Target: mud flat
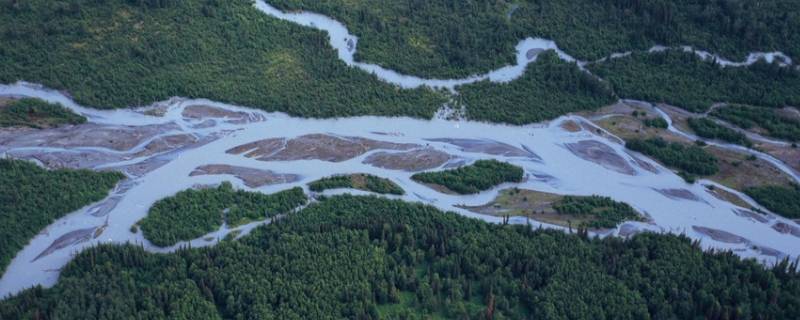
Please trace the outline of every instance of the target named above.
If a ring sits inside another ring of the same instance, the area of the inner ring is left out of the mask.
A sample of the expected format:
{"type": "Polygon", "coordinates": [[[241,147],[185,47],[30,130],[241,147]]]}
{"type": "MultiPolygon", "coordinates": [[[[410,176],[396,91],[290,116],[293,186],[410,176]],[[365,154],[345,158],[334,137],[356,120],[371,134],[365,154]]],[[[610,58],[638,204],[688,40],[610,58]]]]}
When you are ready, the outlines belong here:
{"type": "Polygon", "coordinates": [[[451,160],[454,157],[444,152],[430,148],[425,148],[403,152],[379,152],[371,154],[362,162],[380,168],[395,170],[400,170],[410,172],[415,172],[437,168],[451,160]]]}
{"type": "Polygon", "coordinates": [[[689,190],[680,188],[669,188],[667,189],[655,189],[656,191],[669,198],[679,200],[686,200],[700,202],[705,202],[700,197],[689,190]]]}
{"type": "Polygon", "coordinates": [[[266,119],[263,115],[241,111],[234,111],[216,107],[205,105],[193,105],[185,108],[182,113],[183,117],[196,120],[211,118],[223,119],[229,123],[238,124],[243,124],[253,122],[265,121],[266,119]]]}
{"type": "Polygon", "coordinates": [[[698,226],[692,226],[692,229],[696,232],[709,236],[713,239],[721,242],[738,244],[743,243],[749,243],[750,241],[740,236],[721,230],[710,228],[698,226]]]}
{"type": "Polygon", "coordinates": [[[442,142],[454,145],[460,147],[460,150],[465,152],[480,153],[510,157],[524,157],[538,160],[542,159],[539,156],[532,152],[504,143],[490,140],[438,138],[436,139],[428,139],[428,141],[438,142],[442,142]]]}
{"type": "Polygon", "coordinates": [[[778,222],[772,226],[772,228],[781,233],[786,234],[790,234],[796,237],[800,237],[800,227],[786,223],[782,222],[778,222]]]}
{"type": "Polygon", "coordinates": [[[333,162],[341,162],[358,156],[370,151],[379,149],[396,150],[406,150],[419,146],[412,144],[401,144],[356,137],[343,137],[324,134],[310,134],[290,139],[282,138],[273,138],[256,141],[235,147],[226,151],[230,154],[243,154],[247,157],[265,161],[319,160],[333,162]]]}
{"type": "Polygon", "coordinates": [[[75,126],[65,126],[43,130],[27,130],[23,133],[0,131],[0,144],[7,148],[22,147],[44,147],[67,148],[88,147],[103,148],[118,151],[128,151],[152,138],[169,131],[178,130],[177,126],[173,124],[138,126],[111,126],[89,123],[75,126]]]}
{"type": "Polygon", "coordinates": [[[565,144],[568,150],[580,158],[593,162],[602,166],[605,168],[629,175],[636,175],[636,170],[621,156],[613,149],[607,145],[598,141],[592,140],[585,140],[575,143],[571,143],[565,144]]]}
{"type": "Polygon", "coordinates": [[[245,185],[251,188],[258,188],[266,185],[290,183],[300,180],[300,176],[295,174],[288,174],[276,173],[272,171],[259,169],[221,164],[212,164],[198,167],[190,173],[190,176],[207,175],[219,175],[223,174],[232,175],[243,181],[245,185]]]}

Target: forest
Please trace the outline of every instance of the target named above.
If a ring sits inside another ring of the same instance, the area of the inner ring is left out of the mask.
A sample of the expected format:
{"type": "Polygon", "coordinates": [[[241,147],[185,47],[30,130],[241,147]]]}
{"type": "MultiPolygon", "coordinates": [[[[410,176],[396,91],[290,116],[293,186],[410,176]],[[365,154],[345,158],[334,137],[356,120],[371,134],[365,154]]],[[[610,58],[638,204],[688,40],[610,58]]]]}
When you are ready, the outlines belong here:
{"type": "Polygon", "coordinates": [[[271,18],[255,9],[250,0],[129,1],[125,0],[32,0],[26,1],[0,0],[0,83],[13,83],[20,80],[39,83],[54,89],[67,91],[79,104],[97,108],[117,108],[146,105],[175,96],[210,99],[306,117],[339,117],[361,115],[405,116],[430,118],[447,99],[443,94],[427,89],[402,89],[380,81],[373,75],[350,67],[339,61],[324,32],[271,18]]]}
{"type": "Polygon", "coordinates": [[[796,185],[789,186],[764,186],[747,188],[743,191],[757,202],[773,212],[790,219],[800,219],[800,186],[796,185]]]}
{"type": "Polygon", "coordinates": [[[94,202],[102,200],[118,182],[124,178],[123,174],[116,172],[96,172],[88,170],[47,170],[39,167],[31,162],[19,160],[0,159],[0,274],[2,274],[15,255],[34,237],[46,227],[59,218],[94,202]]]}
{"type": "Polygon", "coordinates": [[[633,139],[626,141],[625,146],[629,149],[654,158],[668,167],[681,171],[683,175],[694,176],[692,175],[706,176],[715,174],[719,169],[716,158],[699,146],[667,141],[659,137],[654,138],[642,139],[633,139]]]}
{"type": "Polygon", "coordinates": [[[171,246],[181,241],[188,241],[218,230],[225,222],[230,228],[251,222],[273,217],[284,214],[308,202],[302,188],[297,187],[272,194],[265,194],[240,190],[235,190],[229,182],[225,182],[215,188],[196,189],[188,189],[158,201],[149,210],[147,216],[138,222],[145,238],[154,244],[163,247],[171,246]]]}
{"type": "Polygon", "coordinates": [[[785,139],[791,141],[800,141],[800,119],[790,117],[782,115],[776,110],[767,108],[742,105],[731,105],[714,109],[710,114],[715,117],[729,122],[744,129],[763,129],[768,136],[780,139],[785,139]]]}
{"type": "Polygon", "coordinates": [[[595,229],[602,228],[614,228],[620,223],[624,221],[632,221],[641,220],[639,214],[627,203],[615,201],[608,197],[594,195],[592,196],[565,196],[557,202],[553,204],[553,208],[557,213],[562,214],[592,216],[593,218],[587,225],[578,227],[586,227],[595,229]]]}
{"type": "Polygon", "coordinates": [[[634,53],[628,56],[589,65],[588,68],[596,75],[611,83],[617,95],[624,98],[642,100],[655,103],[665,103],[676,106],[695,112],[703,112],[718,102],[754,105],[779,108],[789,105],[800,105],[800,72],[791,68],[781,67],[776,63],[770,64],[761,60],[748,67],[723,67],[711,60],[700,60],[694,53],[675,50],[667,50],[662,52],[650,53],[634,53]]]}
{"type": "Polygon", "coordinates": [[[522,77],[507,83],[492,83],[487,80],[472,84],[457,87],[459,94],[456,98],[459,104],[466,106],[467,118],[474,120],[507,123],[519,125],[553,119],[571,112],[594,110],[614,102],[616,98],[608,86],[590,74],[580,70],[576,64],[561,61],[554,51],[546,51],[540,55],[535,63],[529,65],[522,77]]]}
{"type": "Polygon", "coordinates": [[[412,175],[411,179],[421,183],[430,184],[444,187],[448,190],[460,194],[472,194],[487,190],[502,183],[509,182],[521,182],[523,177],[524,171],[520,167],[492,159],[493,160],[479,160],[470,165],[464,166],[454,169],[439,171],[423,172],[412,175]]]}
{"type": "Polygon", "coordinates": [[[395,183],[388,179],[368,174],[350,174],[348,175],[337,175],[320,179],[312,182],[308,184],[311,191],[317,192],[321,192],[328,189],[346,188],[350,188],[382,194],[404,195],[405,191],[395,183]]]}
{"type": "Polygon", "coordinates": [[[688,125],[698,136],[709,139],[716,139],[748,147],[752,147],[753,143],[742,133],[719,124],[712,120],[704,117],[698,118],[693,117],[688,119],[688,125]]]}
{"type": "Polygon", "coordinates": [[[492,224],[440,211],[430,206],[380,198],[343,195],[324,199],[269,225],[260,227],[240,240],[221,243],[214,247],[183,249],[171,254],[152,254],[135,245],[101,245],[82,252],[64,268],[57,284],[49,289],[37,287],[0,302],[0,319],[143,319],[161,318],[184,319],[432,319],[440,318],[463,319],[793,319],[800,305],[800,279],[795,265],[785,260],[771,269],[728,252],[702,251],[698,243],[678,235],[640,234],[627,240],[615,237],[597,239],[551,230],[536,230],[523,226],[492,224]]]}
{"type": "Polygon", "coordinates": [[[660,117],[657,117],[653,118],[649,118],[645,119],[642,121],[645,126],[650,127],[662,129],[666,129],[669,127],[669,123],[664,119],[660,117]]]}
{"type": "Polygon", "coordinates": [[[430,1],[412,0],[385,1],[377,5],[370,1],[326,0],[272,0],[268,2],[284,10],[309,10],[332,17],[346,25],[351,33],[359,37],[357,59],[376,63],[403,73],[438,78],[463,77],[515,63],[515,47],[519,41],[528,37],[540,37],[552,40],[563,50],[579,59],[590,61],[605,57],[613,53],[648,49],[655,45],[676,46],[688,45],[719,54],[731,60],[744,60],[748,52],[781,51],[792,57],[800,57],[800,2],[789,0],[765,1],[694,0],[681,1],[661,0],[519,0],[477,0],[473,1],[451,0],[430,1]]]}
{"type": "Polygon", "coordinates": [[[39,99],[27,98],[16,100],[12,100],[4,105],[0,101],[0,127],[22,126],[41,129],[55,127],[66,124],[78,124],[85,123],[87,119],[80,115],[74,113],[70,110],[65,108],[59,104],[53,104],[39,99]]]}

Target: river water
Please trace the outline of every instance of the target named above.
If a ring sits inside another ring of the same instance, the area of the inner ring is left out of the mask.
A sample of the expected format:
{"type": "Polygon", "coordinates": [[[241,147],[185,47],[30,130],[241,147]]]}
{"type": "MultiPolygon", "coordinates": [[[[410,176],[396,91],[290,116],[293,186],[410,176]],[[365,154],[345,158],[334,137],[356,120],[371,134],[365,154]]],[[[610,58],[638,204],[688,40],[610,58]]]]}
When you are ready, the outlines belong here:
{"type": "MultiPolygon", "coordinates": [[[[501,218],[481,215],[462,209],[458,205],[482,205],[492,200],[500,190],[511,186],[561,194],[586,195],[598,194],[628,203],[651,219],[647,222],[628,222],[623,225],[628,230],[679,233],[701,241],[703,248],[729,249],[743,257],[752,257],[768,264],[784,257],[800,258],[800,237],[781,233],[772,228],[777,222],[797,226],[794,222],[772,215],[757,219],[740,213],[741,208],[712,196],[701,183],[690,185],[669,170],[646,158],[628,153],[622,145],[586,130],[571,133],[560,126],[565,121],[588,121],[576,116],[565,116],[547,123],[524,126],[510,126],[457,120],[366,117],[339,119],[302,119],[204,100],[175,98],[154,104],[164,115],[149,115],[141,110],[101,111],[80,106],[62,93],[26,83],[0,86],[0,96],[33,97],[59,103],[88,118],[91,129],[138,130],[149,126],[163,129],[158,133],[124,150],[76,142],[66,145],[45,145],[35,139],[25,141],[25,131],[13,146],[0,143],[0,155],[35,160],[47,155],[80,154],[94,159],[72,165],[96,169],[122,169],[130,176],[106,199],[65,216],[46,228],[18,253],[0,280],[0,298],[36,285],[51,286],[57,282],[59,270],[83,249],[102,243],[137,243],[152,252],[170,252],[186,244],[195,247],[212,245],[234,230],[244,233],[269,221],[260,221],[232,229],[225,227],[208,235],[167,248],[155,247],[130,227],[146,215],[149,207],[156,201],[188,188],[230,181],[239,189],[269,193],[297,186],[306,187],[306,183],[332,174],[367,173],[389,178],[406,190],[406,195],[390,197],[424,203],[497,224],[501,218]],[[234,147],[267,138],[293,138],[309,134],[325,134],[347,139],[362,138],[386,142],[414,144],[416,150],[435,150],[449,154],[453,159],[437,169],[481,159],[499,159],[525,168],[526,180],[519,184],[506,184],[478,194],[466,196],[443,194],[410,180],[413,172],[380,168],[366,163],[365,159],[379,152],[402,152],[397,150],[371,150],[340,162],[310,159],[263,161],[225,152],[234,147]],[[299,175],[300,181],[251,188],[232,175],[189,175],[196,167],[221,164],[299,175]],[[577,155],[566,146],[591,140],[605,146],[631,170],[617,170],[577,155]],[[519,149],[532,151],[536,156],[511,156],[470,151],[441,139],[465,139],[487,143],[502,143],[519,149]],[[247,121],[233,121],[211,115],[205,118],[191,118],[184,115],[185,108],[200,105],[247,114],[247,121]],[[152,153],[143,153],[152,142],[180,135],[192,137],[194,142],[152,153]],[[716,240],[707,233],[697,232],[704,228],[723,231],[745,241],[716,240]],[[672,196],[664,189],[691,195],[694,200],[672,196]],[[642,161],[657,169],[654,173],[641,166],[642,161]]],[[[555,50],[563,60],[585,65],[559,49],[553,41],[534,38],[524,39],[517,46],[517,64],[463,79],[427,79],[401,74],[377,65],[353,60],[358,40],[341,23],[321,15],[307,12],[284,13],[258,0],[255,7],[270,16],[329,32],[331,43],[344,63],[377,75],[381,80],[407,88],[425,86],[454,90],[456,86],[483,80],[505,82],[518,78],[543,49],[555,50]]],[[[780,53],[754,53],[744,62],[732,62],[698,50],[698,56],[715,59],[724,66],[745,66],[760,58],[778,59],[791,66],[791,60],[780,53]]],[[[529,222],[535,227],[561,228],[536,222],[529,222]]],[[[529,223],[523,218],[512,218],[511,223],[529,223]]],[[[610,230],[600,236],[618,235],[619,230],[610,230]]],[[[610,54],[609,58],[624,57],[626,53],[610,54]]],[[[757,207],[749,198],[729,189],[757,207]]],[[[346,192],[335,189],[328,194],[346,192]]],[[[81,125],[67,130],[81,130],[81,125]]]]}
{"type": "MultiPolygon", "coordinates": [[[[361,172],[389,178],[407,191],[402,200],[428,203],[442,209],[491,222],[500,222],[499,218],[480,215],[461,209],[456,205],[481,205],[493,199],[500,189],[513,186],[561,194],[589,195],[598,194],[626,202],[651,218],[651,222],[629,222],[627,228],[660,232],[683,233],[702,242],[705,248],[731,249],[743,257],[754,257],[768,263],[785,256],[800,257],[800,238],[778,232],[771,228],[777,222],[794,223],[774,216],[763,222],[737,214],[737,206],[711,196],[701,184],[688,185],[679,177],[651,160],[639,158],[658,169],[656,174],[646,170],[619,144],[587,131],[571,132],[561,128],[563,121],[586,121],[576,116],[566,116],[545,124],[514,126],[437,119],[425,120],[401,118],[361,117],[341,119],[301,119],[203,100],[172,99],[158,104],[167,112],[162,116],[148,116],[138,110],[102,111],[80,107],[61,93],[25,83],[0,86],[0,96],[28,96],[60,103],[89,118],[89,126],[134,128],[159,124],[169,129],[144,141],[185,133],[206,142],[151,155],[133,156],[114,162],[116,154],[135,154],[142,151],[142,142],[127,150],[110,150],[83,145],[64,147],[43,146],[31,140],[31,145],[0,146],[0,152],[12,157],[20,157],[66,150],[77,152],[105,152],[109,160],[88,166],[94,168],[122,168],[127,165],[157,161],[164,165],[139,175],[133,174],[106,200],[68,215],[49,226],[32,240],[15,258],[0,281],[0,296],[5,296],[37,284],[50,286],[56,283],[59,269],[84,248],[101,243],[140,243],[151,252],[168,252],[187,243],[168,248],[157,248],[143,238],[141,232],[133,233],[130,227],[146,215],[148,208],[156,201],[190,187],[231,181],[237,188],[269,193],[300,185],[329,175],[361,172]],[[327,134],[342,137],[358,137],[387,142],[415,144],[417,149],[435,149],[451,155],[455,160],[468,162],[480,159],[499,159],[525,168],[527,180],[520,184],[507,184],[479,194],[466,196],[444,194],[411,181],[412,172],[379,168],[363,161],[376,152],[401,152],[396,150],[372,150],[340,162],[317,160],[263,161],[225,152],[234,147],[266,138],[292,138],[309,134],[327,134]],[[301,175],[300,181],[251,188],[231,175],[189,176],[195,168],[211,164],[224,164],[301,175]],[[607,146],[633,170],[635,174],[627,174],[575,155],[565,145],[581,141],[595,141],[607,146]],[[510,156],[464,151],[460,147],[442,140],[446,138],[501,142],[522,150],[530,150],[538,156],[510,156]],[[184,108],[203,105],[246,114],[255,121],[244,123],[217,119],[211,123],[206,119],[184,117],[184,108]],[[98,237],[75,241],[40,257],[57,240],[75,231],[102,228],[98,237]],[[694,230],[693,226],[722,230],[748,240],[740,243],[721,242],[694,230]],[[659,190],[687,190],[698,200],[689,200],[668,196],[659,190]],[[98,215],[99,208],[111,208],[98,215]]],[[[231,230],[224,229],[190,242],[193,247],[213,244],[231,230]]],[[[264,222],[241,227],[246,231],[264,222]]],[[[516,218],[511,223],[526,223],[525,219],[516,218]]],[[[533,221],[533,228],[541,224],[533,221]]]]}

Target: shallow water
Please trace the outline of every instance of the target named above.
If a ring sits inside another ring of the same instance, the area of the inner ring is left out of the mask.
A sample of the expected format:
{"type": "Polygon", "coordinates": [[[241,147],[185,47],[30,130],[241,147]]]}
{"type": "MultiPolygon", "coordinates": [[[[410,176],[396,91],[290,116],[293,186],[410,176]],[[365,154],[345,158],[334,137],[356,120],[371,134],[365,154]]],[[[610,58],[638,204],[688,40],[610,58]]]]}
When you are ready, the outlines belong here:
{"type": "MultiPolygon", "coordinates": [[[[118,126],[165,125],[173,130],[158,136],[170,134],[191,134],[208,143],[184,146],[161,153],[122,160],[110,156],[107,163],[93,164],[94,168],[112,168],[158,160],[164,165],[139,175],[133,175],[105,201],[116,201],[116,205],[100,206],[106,214],[99,213],[95,204],[68,215],[49,226],[17,255],[0,281],[0,297],[39,284],[52,287],[58,279],[58,270],[71,260],[72,255],[87,247],[101,243],[140,243],[151,252],[170,252],[178,247],[157,248],[145,240],[140,232],[132,233],[131,226],[146,215],[148,208],[156,201],[190,187],[230,181],[238,188],[268,193],[299,186],[328,175],[362,172],[388,178],[406,190],[406,195],[393,198],[426,203],[467,216],[497,223],[501,218],[480,215],[461,209],[456,205],[481,205],[493,199],[500,189],[514,186],[559,194],[602,195],[626,202],[652,218],[652,223],[636,222],[627,223],[638,229],[659,232],[683,233],[702,242],[703,247],[730,249],[744,257],[755,257],[767,263],[775,262],[776,257],[763,254],[753,246],[769,247],[793,258],[800,256],[800,238],[773,230],[772,225],[778,222],[797,224],[777,217],[764,224],[735,214],[736,206],[718,199],[706,192],[701,184],[688,185],[679,177],[651,160],[644,160],[658,169],[656,174],[640,167],[622,145],[585,131],[569,132],[561,128],[560,123],[567,120],[585,121],[578,117],[566,116],[548,123],[525,126],[511,126],[464,121],[424,120],[405,118],[360,117],[343,119],[300,119],[277,113],[267,113],[201,99],[171,99],[160,104],[167,106],[164,117],[146,116],[139,110],[100,111],[81,107],[59,92],[24,83],[0,86],[0,96],[28,96],[61,103],[73,110],[87,116],[93,125],[118,126]],[[264,161],[226,153],[228,149],[262,139],[282,137],[289,138],[315,133],[364,138],[382,141],[417,144],[422,148],[433,148],[469,162],[479,159],[497,159],[524,167],[527,180],[519,184],[507,184],[476,195],[446,195],[411,181],[412,172],[378,168],[362,162],[372,154],[386,150],[372,150],[342,162],[330,162],[318,160],[264,161]],[[225,164],[302,176],[297,182],[263,186],[256,189],[248,188],[241,180],[229,175],[189,176],[195,168],[211,164],[225,164]],[[634,175],[620,173],[576,156],[565,145],[586,140],[595,141],[608,146],[634,169],[634,175]],[[197,126],[208,119],[191,119],[182,117],[182,110],[191,105],[205,105],[253,114],[252,118],[264,121],[245,123],[232,123],[219,119],[206,126],[197,126]],[[542,159],[465,151],[462,147],[447,143],[448,139],[492,140],[533,152],[542,159]],[[58,238],[72,231],[103,226],[107,222],[107,226],[100,236],[53,252],[33,261],[58,238]],[[720,230],[748,239],[747,243],[734,244],[717,241],[694,230],[693,226],[720,230]],[[659,193],[658,189],[686,189],[702,201],[675,200],[659,193]]],[[[192,241],[191,246],[212,245],[232,230],[224,229],[192,241]]],[[[46,146],[24,147],[25,154],[55,152],[46,146]]],[[[0,146],[0,154],[19,156],[19,147],[0,146]]],[[[245,232],[266,221],[241,227],[245,232]]],[[[512,223],[526,223],[526,218],[513,218],[512,223]]],[[[134,153],[142,146],[138,146],[122,153],[134,153]]]]}

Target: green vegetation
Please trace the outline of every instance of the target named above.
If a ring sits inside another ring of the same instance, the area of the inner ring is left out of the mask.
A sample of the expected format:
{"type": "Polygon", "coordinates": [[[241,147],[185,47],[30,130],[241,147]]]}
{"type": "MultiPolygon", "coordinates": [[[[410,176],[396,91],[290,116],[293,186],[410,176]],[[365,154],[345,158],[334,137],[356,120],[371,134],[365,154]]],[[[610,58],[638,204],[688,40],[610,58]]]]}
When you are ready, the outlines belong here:
{"type": "Polygon", "coordinates": [[[240,240],[225,242],[209,248],[184,249],[172,254],[149,254],[137,245],[103,245],[85,250],[63,269],[57,284],[50,289],[33,288],[0,303],[0,319],[95,319],[164,318],[181,319],[379,319],[735,319],[793,319],[800,305],[800,279],[794,266],[785,261],[768,270],[753,260],[742,260],[730,252],[704,252],[686,237],[645,233],[626,240],[613,237],[590,239],[551,230],[534,231],[527,227],[495,225],[439,211],[432,207],[373,197],[337,196],[314,204],[276,223],[259,228],[240,240]]]}
{"type": "Polygon", "coordinates": [[[494,160],[479,160],[471,165],[465,166],[450,170],[430,172],[425,172],[414,174],[411,178],[418,182],[436,185],[444,187],[451,191],[461,194],[471,194],[486,190],[505,182],[521,182],[523,177],[524,172],[522,168],[507,163],[494,160]]]}
{"type": "Polygon", "coordinates": [[[657,118],[651,118],[645,119],[643,120],[643,124],[648,127],[663,129],[667,129],[669,126],[668,122],[664,119],[660,117],[655,117],[657,118]]]}
{"type": "Polygon", "coordinates": [[[788,186],[767,186],[747,188],[743,191],[757,202],[773,212],[788,218],[795,219],[800,218],[800,186],[796,185],[788,186]]]}
{"type": "Polygon", "coordinates": [[[716,139],[749,147],[752,147],[752,142],[742,133],[719,124],[707,118],[703,117],[704,118],[689,118],[688,123],[691,129],[701,137],[711,139],[716,139]]]}
{"type": "Polygon", "coordinates": [[[373,75],[347,66],[337,59],[335,51],[330,47],[325,33],[272,18],[256,10],[250,0],[196,0],[178,1],[76,0],[64,1],[32,0],[28,1],[0,0],[0,83],[10,83],[20,80],[41,83],[51,88],[68,91],[79,104],[100,108],[116,108],[148,104],[175,96],[198,97],[309,117],[327,117],[365,115],[406,116],[430,118],[447,99],[444,95],[427,89],[404,90],[380,81],[373,75]]]}
{"type": "Polygon", "coordinates": [[[725,107],[717,108],[711,112],[711,115],[729,122],[738,126],[744,129],[752,129],[759,128],[765,130],[768,136],[791,141],[800,141],[800,120],[795,119],[780,115],[777,110],[766,108],[741,105],[731,105],[725,107]]]}
{"type": "Polygon", "coordinates": [[[748,52],[780,50],[792,57],[800,57],[800,3],[788,0],[759,2],[718,0],[700,1],[632,0],[566,0],[548,1],[526,0],[480,1],[445,0],[435,1],[401,0],[376,4],[370,1],[330,0],[271,0],[272,5],[289,10],[311,10],[334,18],[344,23],[352,33],[359,37],[357,59],[375,62],[404,73],[433,77],[460,77],[493,69],[505,64],[514,63],[515,45],[525,37],[541,37],[554,40],[563,50],[582,60],[594,60],[616,52],[647,49],[657,44],[670,46],[689,45],[720,54],[734,60],[742,60],[748,52]]]}
{"type": "Polygon", "coordinates": [[[596,228],[614,228],[623,221],[636,220],[640,219],[639,215],[631,206],[626,203],[615,201],[608,197],[594,195],[589,197],[581,196],[565,196],[554,204],[553,207],[557,213],[562,214],[585,216],[593,216],[592,220],[586,223],[583,227],[596,228]]]}
{"type": "Polygon", "coordinates": [[[622,97],[653,102],[662,102],[697,112],[705,111],[714,103],[721,102],[751,104],[773,107],[782,107],[788,105],[800,105],[800,73],[792,68],[786,68],[760,61],[748,67],[723,67],[710,60],[704,62],[693,53],[674,50],[667,50],[659,53],[634,53],[629,56],[589,65],[591,71],[612,84],[617,94],[622,97]]]}
{"type": "Polygon", "coordinates": [[[656,138],[640,139],[634,139],[626,141],[627,148],[641,153],[654,158],[658,160],[667,166],[682,171],[684,176],[698,175],[703,176],[712,175],[718,172],[717,159],[711,154],[705,151],[702,147],[694,145],[687,145],[675,142],[667,142],[663,138],[657,137],[656,138]]]}
{"type": "Polygon", "coordinates": [[[0,276],[15,255],[35,236],[44,228],[59,218],[82,207],[105,198],[109,191],[125,176],[117,172],[96,172],[85,170],[45,170],[28,161],[0,159],[0,276]]]}
{"type": "Polygon", "coordinates": [[[389,179],[383,178],[368,174],[351,174],[349,175],[340,175],[323,178],[312,182],[308,184],[311,191],[320,192],[327,189],[346,188],[350,188],[373,192],[383,194],[389,194],[400,195],[404,194],[404,190],[389,179]]]}
{"type": "Polygon", "coordinates": [[[145,237],[155,245],[164,247],[173,245],[181,241],[186,241],[194,239],[219,229],[224,221],[230,226],[236,226],[286,213],[295,208],[306,203],[307,199],[302,189],[298,187],[268,195],[256,192],[250,192],[239,190],[234,190],[230,183],[226,182],[215,188],[195,190],[191,189],[180,192],[173,196],[157,201],[150,209],[147,216],[138,223],[145,237]]]}
{"type": "Polygon", "coordinates": [[[25,126],[35,128],[44,128],[55,127],[65,124],[80,124],[86,122],[86,118],[76,114],[65,108],[59,104],[53,104],[39,99],[23,98],[24,99],[14,100],[3,106],[0,102],[0,127],[25,126]]]}
{"type": "Polygon", "coordinates": [[[594,110],[617,100],[608,87],[593,76],[580,70],[574,63],[568,63],[559,59],[554,51],[548,51],[540,55],[536,62],[528,66],[523,76],[510,82],[501,84],[484,81],[459,87],[459,102],[467,107],[467,118],[478,120],[516,124],[523,124],[552,119],[570,112],[594,110]]]}

